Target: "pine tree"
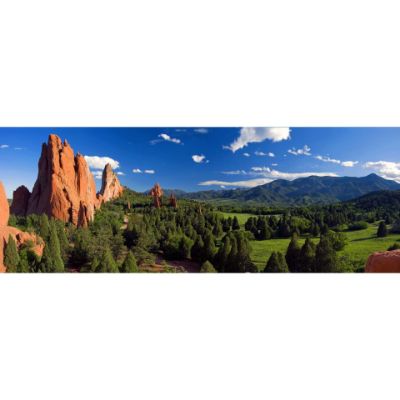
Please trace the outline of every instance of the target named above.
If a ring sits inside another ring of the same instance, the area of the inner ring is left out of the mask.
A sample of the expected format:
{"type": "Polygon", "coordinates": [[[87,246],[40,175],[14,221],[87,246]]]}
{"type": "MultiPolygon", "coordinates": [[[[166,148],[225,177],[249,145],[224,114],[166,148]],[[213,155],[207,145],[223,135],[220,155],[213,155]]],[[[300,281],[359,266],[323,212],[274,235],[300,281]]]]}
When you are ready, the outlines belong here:
{"type": "Polygon", "coordinates": [[[213,261],[217,251],[215,244],[214,239],[210,231],[207,231],[205,235],[204,242],[204,253],[203,251],[204,256],[203,260],[213,261]]]}
{"type": "Polygon", "coordinates": [[[266,220],[264,219],[262,219],[260,224],[259,225],[259,232],[257,238],[259,240],[266,240],[271,239],[272,233],[270,229],[266,220]]]}
{"type": "Polygon", "coordinates": [[[20,260],[15,240],[14,239],[10,234],[8,240],[5,250],[4,255],[4,264],[7,268],[7,272],[13,273],[17,272],[17,267],[20,260]]]}
{"type": "Polygon", "coordinates": [[[215,273],[217,272],[213,265],[208,261],[205,261],[202,265],[200,271],[202,273],[215,273]]]}
{"type": "Polygon", "coordinates": [[[215,259],[215,263],[218,268],[219,273],[220,272],[224,272],[226,267],[231,249],[231,241],[229,237],[225,236],[218,250],[218,252],[215,259]]]}
{"type": "Polygon", "coordinates": [[[69,254],[69,244],[65,230],[65,227],[63,222],[59,221],[56,222],[57,234],[59,239],[61,254],[64,264],[68,262],[69,254]]]}
{"type": "Polygon", "coordinates": [[[387,235],[388,234],[386,225],[384,221],[381,221],[378,228],[377,233],[377,237],[386,237],[387,235]]]}
{"type": "Polygon", "coordinates": [[[315,264],[315,269],[314,267],[315,272],[336,272],[338,268],[338,261],[336,252],[331,241],[326,236],[322,236],[318,245],[316,249],[315,264]]]}
{"type": "Polygon", "coordinates": [[[204,250],[204,243],[202,237],[199,235],[198,235],[193,246],[191,250],[192,259],[196,260],[197,261],[201,261],[203,260],[204,250]]]}
{"type": "Polygon", "coordinates": [[[117,265],[114,259],[111,251],[109,247],[106,247],[103,252],[99,260],[99,263],[97,267],[96,272],[105,273],[112,273],[119,272],[118,266],[117,265]]]}
{"type": "Polygon", "coordinates": [[[29,250],[25,249],[20,252],[20,259],[17,267],[17,271],[15,272],[22,273],[26,273],[30,272],[30,268],[28,255],[28,251],[29,250]]]}
{"type": "Polygon", "coordinates": [[[231,237],[231,248],[225,267],[225,272],[236,272],[237,259],[238,251],[237,241],[235,237],[231,237]]]}
{"type": "Polygon", "coordinates": [[[315,260],[315,246],[313,242],[308,238],[307,238],[303,246],[302,246],[299,258],[299,271],[297,272],[313,272],[314,268],[315,260]]]}
{"type": "Polygon", "coordinates": [[[138,272],[138,268],[135,257],[131,251],[129,251],[120,269],[120,272],[125,273],[133,273],[138,272]]]}
{"type": "Polygon", "coordinates": [[[47,215],[45,214],[41,214],[39,218],[39,234],[45,241],[49,238],[50,230],[49,220],[47,215]]]}
{"type": "Polygon", "coordinates": [[[61,255],[60,245],[58,237],[57,232],[56,226],[53,220],[49,225],[49,237],[46,243],[41,262],[40,268],[41,272],[64,272],[64,264],[61,255]]]}
{"type": "Polygon", "coordinates": [[[263,272],[268,273],[275,273],[288,272],[288,267],[286,263],[285,259],[282,253],[278,252],[273,252],[270,257],[263,272]]]}
{"type": "Polygon", "coordinates": [[[240,230],[240,226],[237,216],[234,216],[232,224],[232,230],[240,230]]]}
{"type": "Polygon", "coordinates": [[[290,272],[299,272],[300,267],[299,264],[299,258],[300,256],[301,248],[298,242],[297,234],[293,234],[292,238],[287,249],[286,255],[285,258],[290,272]]]}

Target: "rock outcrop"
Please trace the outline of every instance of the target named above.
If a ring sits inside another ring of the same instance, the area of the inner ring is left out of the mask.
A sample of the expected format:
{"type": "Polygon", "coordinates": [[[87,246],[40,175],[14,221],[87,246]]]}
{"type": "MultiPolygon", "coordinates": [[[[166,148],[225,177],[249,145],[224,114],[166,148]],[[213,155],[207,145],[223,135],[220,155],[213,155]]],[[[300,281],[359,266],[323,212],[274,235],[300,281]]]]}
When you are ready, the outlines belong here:
{"type": "Polygon", "coordinates": [[[400,250],[393,250],[395,251],[377,252],[370,255],[366,263],[365,272],[372,273],[400,273],[400,250]]]}
{"type": "Polygon", "coordinates": [[[58,136],[51,134],[48,139],[48,143],[42,144],[42,151],[38,167],[38,177],[30,196],[27,209],[26,214],[44,214],[66,222],[70,222],[78,226],[87,226],[89,222],[93,219],[95,210],[99,205],[99,201],[96,195],[96,188],[94,178],[90,171],[85,159],[81,154],[74,155],[74,151],[65,139],[64,144],[58,136]]]}
{"type": "Polygon", "coordinates": [[[102,177],[102,186],[100,191],[101,201],[103,202],[107,202],[113,199],[117,198],[121,196],[123,192],[123,188],[119,181],[118,176],[114,173],[110,164],[107,164],[104,169],[102,177]]]}
{"type": "Polygon", "coordinates": [[[10,209],[11,214],[13,214],[19,216],[25,216],[27,212],[29,200],[31,195],[30,191],[24,186],[19,186],[13,193],[13,198],[12,203],[10,209]]]}
{"type": "Polygon", "coordinates": [[[7,226],[8,222],[9,214],[9,206],[3,186],[1,182],[0,183],[0,254],[0,272],[6,272],[6,268],[4,264],[4,254],[6,246],[11,234],[19,249],[23,245],[29,243],[32,245],[32,249],[37,255],[41,256],[43,251],[44,245],[42,240],[38,237],[36,235],[21,231],[18,229],[13,227],[7,226]]]}
{"type": "Polygon", "coordinates": [[[0,226],[3,226],[8,224],[9,216],[9,206],[6,194],[2,182],[0,182],[0,226]]]}
{"type": "Polygon", "coordinates": [[[172,193],[171,193],[169,201],[170,206],[176,209],[178,208],[176,196],[172,193]]]}
{"type": "Polygon", "coordinates": [[[161,198],[163,195],[163,191],[158,183],[156,183],[152,189],[151,188],[150,195],[153,197],[154,205],[156,208],[160,208],[161,206],[161,198]]]}

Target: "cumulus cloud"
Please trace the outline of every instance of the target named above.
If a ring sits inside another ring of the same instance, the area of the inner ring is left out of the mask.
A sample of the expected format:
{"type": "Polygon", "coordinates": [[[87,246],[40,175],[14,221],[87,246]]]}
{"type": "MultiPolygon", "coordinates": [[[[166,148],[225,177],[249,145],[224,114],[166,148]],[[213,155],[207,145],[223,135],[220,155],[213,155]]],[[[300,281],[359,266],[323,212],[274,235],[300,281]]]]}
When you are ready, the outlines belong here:
{"type": "Polygon", "coordinates": [[[240,136],[234,140],[231,144],[227,146],[223,146],[224,149],[229,149],[234,153],[239,150],[247,146],[251,143],[258,143],[262,142],[266,140],[270,140],[273,142],[277,142],[290,139],[290,128],[257,128],[245,127],[240,130],[240,136]]]}
{"type": "Polygon", "coordinates": [[[256,151],[253,153],[257,156],[262,156],[275,157],[275,154],[271,152],[266,153],[258,151],[256,151]]]}
{"type": "Polygon", "coordinates": [[[244,155],[242,156],[249,157],[250,157],[250,154],[246,152],[242,154],[244,155]]]}
{"type": "Polygon", "coordinates": [[[145,172],[143,173],[148,174],[155,174],[155,170],[151,169],[147,169],[143,171],[145,172]]]}
{"type": "Polygon", "coordinates": [[[121,176],[125,176],[125,173],[121,171],[120,171],[116,173],[117,175],[121,176]]]}
{"type": "Polygon", "coordinates": [[[171,137],[167,134],[163,133],[164,134],[160,134],[159,137],[164,140],[170,142],[177,144],[181,144],[182,143],[180,139],[171,137]]]}
{"type": "Polygon", "coordinates": [[[288,154],[289,153],[293,155],[300,155],[311,156],[311,149],[308,145],[304,145],[303,148],[299,149],[297,149],[293,148],[288,150],[288,154]]]}
{"type": "Polygon", "coordinates": [[[358,164],[358,161],[342,161],[337,159],[329,158],[331,157],[317,155],[315,158],[321,161],[331,163],[337,164],[346,167],[353,167],[358,164]]]}
{"type": "Polygon", "coordinates": [[[0,149],[4,149],[9,148],[9,145],[5,144],[1,144],[0,147],[0,149]]]}
{"type": "Polygon", "coordinates": [[[366,162],[363,166],[364,168],[373,170],[375,171],[384,178],[387,179],[394,180],[400,183],[400,163],[384,161],[379,161],[375,162],[366,162]]]}
{"type": "Polygon", "coordinates": [[[84,156],[85,159],[89,167],[93,169],[104,169],[105,165],[109,163],[113,169],[118,169],[120,165],[119,162],[109,157],[93,156],[84,156]]]}
{"type": "Polygon", "coordinates": [[[205,155],[201,154],[202,155],[192,155],[192,160],[196,163],[207,163],[210,161],[208,160],[207,160],[205,155]]]}
{"type": "Polygon", "coordinates": [[[92,172],[93,175],[95,179],[99,179],[100,180],[102,179],[103,171],[101,170],[96,170],[92,172]]]}
{"type": "Polygon", "coordinates": [[[140,173],[144,173],[143,172],[141,169],[137,168],[133,169],[132,172],[136,174],[140,173]]]}

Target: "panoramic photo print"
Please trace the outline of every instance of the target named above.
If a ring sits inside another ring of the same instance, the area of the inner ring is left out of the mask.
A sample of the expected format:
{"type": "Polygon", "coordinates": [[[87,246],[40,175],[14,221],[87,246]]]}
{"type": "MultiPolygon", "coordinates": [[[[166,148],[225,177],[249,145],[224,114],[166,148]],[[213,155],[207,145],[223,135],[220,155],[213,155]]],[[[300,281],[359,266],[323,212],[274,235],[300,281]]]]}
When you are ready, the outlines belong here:
{"type": "Polygon", "coordinates": [[[267,273],[333,273],[400,272],[400,163],[399,158],[400,128],[344,128],[242,127],[232,128],[170,127],[163,128],[0,128],[0,271],[10,273],[267,273]]]}

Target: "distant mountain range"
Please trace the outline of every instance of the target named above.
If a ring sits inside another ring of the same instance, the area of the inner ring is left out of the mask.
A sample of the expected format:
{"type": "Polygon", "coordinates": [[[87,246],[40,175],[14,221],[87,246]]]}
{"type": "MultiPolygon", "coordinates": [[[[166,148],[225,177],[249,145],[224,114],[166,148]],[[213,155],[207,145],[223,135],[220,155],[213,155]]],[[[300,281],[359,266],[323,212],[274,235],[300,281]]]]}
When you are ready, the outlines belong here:
{"type": "Polygon", "coordinates": [[[322,177],[312,176],[291,181],[280,179],[267,184],[248,189],[214,190],[202,191],[189,193],[179,190],[164,189],[164,194],[169,196],[171,192],[175,193],[176,197],[181,198],[205,201],[232,202],[236,202],[261,205],[298,205],[325,204],[354,199],[372,192],[400,190],[400,184],[394,181],[385,179],[375,174],[371,174],[364,177],[322,177]]]}

